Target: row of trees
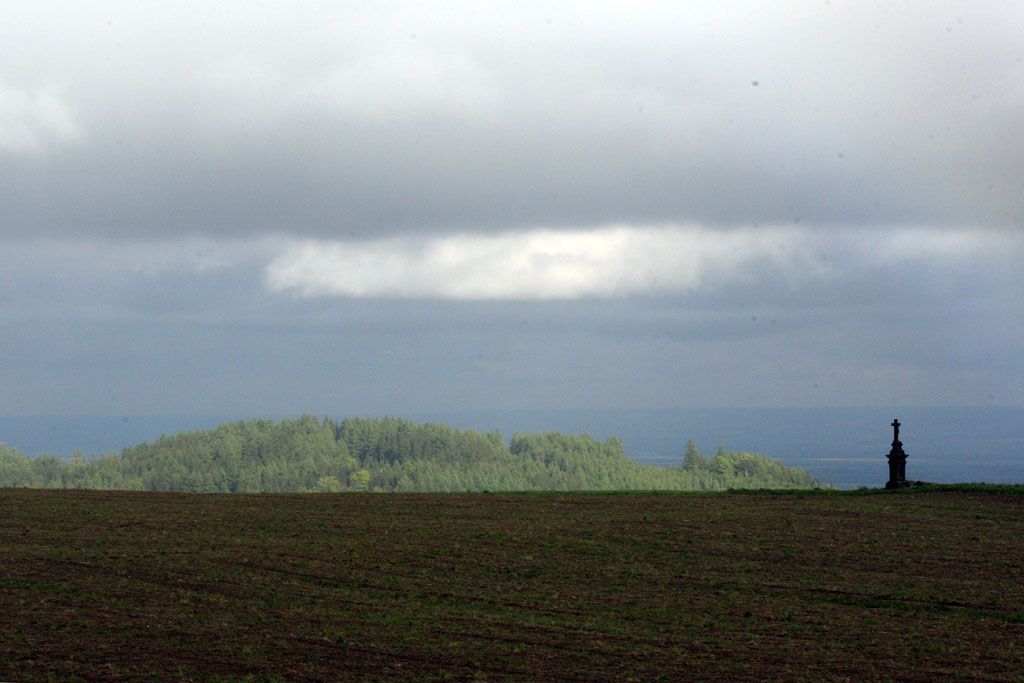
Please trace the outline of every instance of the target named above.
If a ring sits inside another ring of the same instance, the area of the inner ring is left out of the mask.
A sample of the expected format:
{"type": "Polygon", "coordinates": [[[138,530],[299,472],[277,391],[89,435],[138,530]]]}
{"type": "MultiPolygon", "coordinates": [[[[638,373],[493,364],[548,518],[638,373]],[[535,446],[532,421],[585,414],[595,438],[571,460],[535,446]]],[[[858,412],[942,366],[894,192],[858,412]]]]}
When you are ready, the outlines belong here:
{"type": "Polygon", "coordinates": [[[459,491],[506,490],[723,490],[729,488],[810,488],[820,483],[808,474],[758,454],[726,452],[721,446],[717,454],[706,459],[691,441],[678,468],[641,465],[627,457],[618,438],[600,442],[587,435],[572,436],[556,433],[514,435],[507,445],[498,431],[482,433],[436,424],[416,424],[400,419],[347,419],[341,422],[307,416],[282,421],[256,420],[227,423],[217,428],[168,436],[92,459],[77,456],[65,462],[54,456],[28,457],[0,443],[0,487],[73,488],[213,492],[459,491]]]}

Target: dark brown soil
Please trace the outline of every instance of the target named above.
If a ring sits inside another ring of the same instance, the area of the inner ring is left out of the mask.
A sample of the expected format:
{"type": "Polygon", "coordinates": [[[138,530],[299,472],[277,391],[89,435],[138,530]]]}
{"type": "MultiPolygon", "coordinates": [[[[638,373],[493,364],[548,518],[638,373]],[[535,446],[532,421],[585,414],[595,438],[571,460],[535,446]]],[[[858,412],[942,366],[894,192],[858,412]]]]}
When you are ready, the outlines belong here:
{"type": "Polygon", "coordinates": [[[1024,680],[1024,495],[942,492],[853,495],[488,495],[452,494],[224,495],[0,490],[0,680],[83,679],[276,679],[487,678],[592,680],[709,679],[947,679],[1024,680]]]}

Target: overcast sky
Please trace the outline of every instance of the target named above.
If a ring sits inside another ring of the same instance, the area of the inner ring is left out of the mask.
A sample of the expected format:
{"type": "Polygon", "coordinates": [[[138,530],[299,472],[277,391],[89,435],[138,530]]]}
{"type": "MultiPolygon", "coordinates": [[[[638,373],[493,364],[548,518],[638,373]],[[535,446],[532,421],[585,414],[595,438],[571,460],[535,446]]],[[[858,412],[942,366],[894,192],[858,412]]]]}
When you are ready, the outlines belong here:
{"type": "Polygon", "coordinates": [[[1024,405],[1024,4],[1012,2],[562,2],[558,3],[54,2],[5,2],[0,45],[0,414],[369,414],[481,409],[784,406],[1024,405]]]}

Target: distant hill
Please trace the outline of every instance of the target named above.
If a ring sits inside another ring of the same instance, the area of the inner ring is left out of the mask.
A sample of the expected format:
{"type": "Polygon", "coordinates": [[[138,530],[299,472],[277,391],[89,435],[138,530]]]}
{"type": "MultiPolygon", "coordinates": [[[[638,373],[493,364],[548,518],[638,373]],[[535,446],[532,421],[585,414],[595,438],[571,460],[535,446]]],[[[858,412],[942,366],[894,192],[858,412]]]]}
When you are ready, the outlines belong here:
{"type": "Polygon", "coordinates": [[[642,465],[628,458],[616,437],[600,442],[585,434],[574,436],[557,433],[515,434],[507,445],[500,433],[457,429],[441,424],[416,424],[402,419],[349,419],[339,422],[306,416],[278,421],[262,420],[230,422],[213,429],[168,436],[93,459],[77,457],[64,461],[55,456],[28,457],[13,449],[0,444],[0,487],[71,488],[207,492],[472,491],[583,490],[722,490],[730,488],[812,488],[821,483],[804,471],[754,453],[720,451],[707,458],[690,443],[677,468],[642,465]]]}

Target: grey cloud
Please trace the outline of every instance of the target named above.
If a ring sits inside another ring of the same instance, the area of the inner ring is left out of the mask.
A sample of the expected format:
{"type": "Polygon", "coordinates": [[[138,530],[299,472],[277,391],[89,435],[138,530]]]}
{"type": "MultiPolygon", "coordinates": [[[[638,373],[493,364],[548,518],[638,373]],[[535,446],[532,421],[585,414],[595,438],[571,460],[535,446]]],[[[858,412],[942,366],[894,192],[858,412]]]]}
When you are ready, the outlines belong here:
{"type": "Polygon", "coordinates": [[[0,160],[0,225],[5,234],[90,234],[121,238],[282,233],[326,237],[390,233],[676,221],[728,226],[793,221],[818,225],[913,224],[1015,226],[1024,214],[1019,120],[1024,102],[1020,81],[1019,8],[997,3],[936,3],[872,9],[829,5],[783,5],[762,16],[758,5],[653,4],[631,9],[629,22],[614,5],[586,3],[481,14],[475,6],[433,11],[398,3],[361,11],[321,4],[290,13],[231,5],[215,10],[161,8],[153,21],[122,4],[77,11],[57,22],[55,7],[23,11],[22,23],[55,23],[44,36],[8,27],[4,36],[12,54],[7,66],[24,92],[58,83],[83,133],[78,144],[0,160]]]}
{"type": "Polygon", "coordinates": [[[312,304],[299,319],[259,314],[254,305],[199,325],[182,314],[96,322],[79,319],[24,320],[6,330],[0,343],[5,362],[0,372],[5,391],[0,404],[3,413],[81,413],[87,409],[102,414],[217,413],[246,414],[312,412],[322,414],[511,408],[784,405],[878,405],[963,404],[1020,402],[1021,348],[1024,331],[1004,324],[996,341],[980,331],[1010,311],[1005,304],[979,315],[957,308],[931,312],[909,308],[898,315],[872,307],[777,311],[764,306],[702,312],[690,310],[685,302],[663,303],[659,312],[633,302],[588,302],[487,306],[348,301],[312,304]]]}
{"type": "Polygon", "coordinates": [[[0,413],[359,413],[492,408],[1023,403],[1024,296],[1019,223],[1024,207],[1021,80],[1023,4],[939,2],[881,6],[803,3],[577,3],[507,5],[371,3],[359,8],[332,3],[10,3],[0,30],[0,136],[25,141],[0,150],[0,413]],[[619,297],[534,302],[305,298],[266,287],[266,267],[297,239],[361,245],[391,234],[419,245],[442,234],[602,228],[614,224],[730,231],[787,227],[807,234],[805,258],[822,272],[802,279],[755,259],[738,278],[619,297]]]}

